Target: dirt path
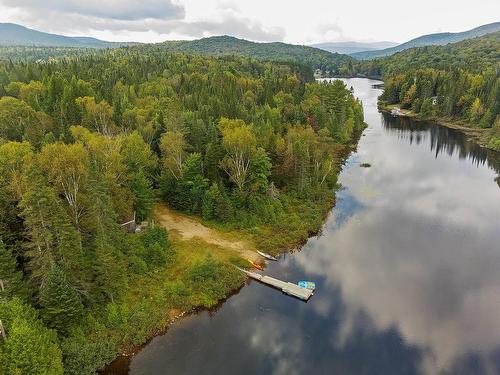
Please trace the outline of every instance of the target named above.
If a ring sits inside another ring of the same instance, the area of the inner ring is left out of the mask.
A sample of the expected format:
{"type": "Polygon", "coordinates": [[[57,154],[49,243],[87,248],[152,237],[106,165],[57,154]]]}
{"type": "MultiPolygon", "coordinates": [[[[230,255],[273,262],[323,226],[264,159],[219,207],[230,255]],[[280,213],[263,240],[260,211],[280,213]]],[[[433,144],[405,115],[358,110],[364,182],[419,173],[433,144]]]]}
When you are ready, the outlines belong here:
{"type": "Polygon", "coordinates": [[[155,217],[159,224],[163,225],[169,230],[177,231],[183,239],[199,238],[210,244],[219,246],[227,249],[231,249],[236,251],[244,258],[252,260],[260,260],[261,258],[255,251],[253,245],[241,240],[237,241],[232,240],[222,233],[214,229],[205,226],[195,219],[184,216],[171,210],[164,205],[158,204],[155,209],[155,217]]]}

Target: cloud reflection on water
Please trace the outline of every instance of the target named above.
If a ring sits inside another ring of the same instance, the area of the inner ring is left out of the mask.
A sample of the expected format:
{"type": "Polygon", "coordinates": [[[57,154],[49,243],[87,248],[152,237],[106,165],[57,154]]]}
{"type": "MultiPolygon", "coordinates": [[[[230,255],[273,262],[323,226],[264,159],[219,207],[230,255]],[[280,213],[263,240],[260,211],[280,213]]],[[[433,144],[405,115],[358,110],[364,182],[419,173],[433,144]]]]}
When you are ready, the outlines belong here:
{"type": "MultiPolygon", "coordinates": [[[[442,158],[423,147],[408,151],[407,141],[413,142],[415,138],[408,136],[409,129],[402,129],[393,124],[391,131],[401,132],[404,142],[394,142],[391,137],[372,137],[362,145],[363,154],[373,166],[362,173],[357,170],[348,170],[344,177],[353,188],[339,195],[338,205],[342,205],[343,199],[359,202],[358,207],[364,207],[343,222],[337,230],[324,232],[322,237],[309,242],[303,254],[297,255],[296,260],[307,273],[324,276],[327,284],[340,287],[345,313],[339,331],[332,334],[332,346],[341,348],[357,328],[358,316],[363,313],[369,317],[376,331],[384,331],[396,326],[406,343],[420,347],[425,353],[421,369],[432,374],[451,368],[470,353],[481,353],[481,369],[489,373],[496,373],[498,364],[492,356],[500,347],[500,253],[497,248],[500,241],[499,215],[500,193],[496,185],[484,183],[493,172],[487,168],[476,168],[487,160],[476,154],[463,152],[463,140],[436,136],[442,130],[424,128],[417,139],[426,146],[432,141],[432,148],[447,151],[442,158]],[[461,152],[462,159],[469,157],[472,162],[462,163],[454,156],[455,152],[461,152]],[[371,190],[380,192],[376,195],[364,193],[371,190]],[[438,143],[453,142],[452,146],[438,143]]],[[[325,314],[326,307],[322,304],[320,314],[325,314]]]]}

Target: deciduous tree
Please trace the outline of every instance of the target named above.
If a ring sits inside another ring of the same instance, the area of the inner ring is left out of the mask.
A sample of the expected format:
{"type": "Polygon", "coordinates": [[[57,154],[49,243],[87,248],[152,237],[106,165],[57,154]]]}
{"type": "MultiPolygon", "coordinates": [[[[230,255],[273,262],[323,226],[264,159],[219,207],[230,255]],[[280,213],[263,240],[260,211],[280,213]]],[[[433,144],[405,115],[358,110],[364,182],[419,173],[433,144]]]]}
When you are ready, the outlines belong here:
{"type": "Polygon", "coordinates": [[[185,158],[187,154],[186,151],[188,146],[184,138],[183,134],[177,131],[167,131],[162,135],[160,143],[160,149],[162,154],[163,166],[177,181],[183,177],[183,166],[185,158]]]}
{"type": "Polygon", "coordinates": [[[257,151],[256,144],[256,138],[252,131],[251,126],[246,124],[241,120],[233,120],[222,118],[219,123],[219,128],[222,134],[222,145],[226,151],[226,155],[220,163],[221,168],[226,172],[230,179],[237,187],[239,191],[243,191],[245,184],[249,177],[250,170],[252,159],[257,151]]]}

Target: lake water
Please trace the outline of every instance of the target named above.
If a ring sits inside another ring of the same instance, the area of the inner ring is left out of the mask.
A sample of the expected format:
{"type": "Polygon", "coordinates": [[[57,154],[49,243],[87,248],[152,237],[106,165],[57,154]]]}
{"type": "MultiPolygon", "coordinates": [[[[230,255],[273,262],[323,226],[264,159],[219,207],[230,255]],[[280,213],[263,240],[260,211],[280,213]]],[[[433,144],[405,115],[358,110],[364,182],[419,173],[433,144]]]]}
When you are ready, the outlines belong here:
{"type": "Polygon", "coordinates": [[[252,281],[215,311],[199,313],[180,320],[164,335],[155,338],[128,362],[123,360],[113,366],[115,373],[139,375],[184,374],[500,374],[500,189],[498,156],[466,141],[459,132],[435,125],[379,114],[375,103],[382,90],[374,87],[378,82],[365,79],[344,80],[363,101],[367,126],[356,153],[350,156],[339,178],[342,188],[337,194],[337,202],[318,237],[311,238],[299,251],[282,256],[280,262],[269,264],[264,273],[293,282],[303,279],[316,281],[317,291],[307,304],[252,281]],[[359,166],[363,163],[372,164],[368,169],[359,166]]]}

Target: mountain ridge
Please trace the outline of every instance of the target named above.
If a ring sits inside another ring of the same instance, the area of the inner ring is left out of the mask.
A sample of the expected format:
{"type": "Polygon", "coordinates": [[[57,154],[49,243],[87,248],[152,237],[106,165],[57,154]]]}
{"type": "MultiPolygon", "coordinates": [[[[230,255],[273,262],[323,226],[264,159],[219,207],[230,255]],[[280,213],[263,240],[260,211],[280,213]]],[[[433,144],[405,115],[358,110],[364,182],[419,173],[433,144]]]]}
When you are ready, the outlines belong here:
{"type": "Polygon", "coordinates": [[[13,46],[44,47],[71,47],[94,48],[113,48],[123,46],[140,44],[133,42],[111,42],[85,36],[73,37],[39,31],[18,24],[10,23],[0,23],[0,46],[7,47],[13,46]]]}
{"type": "Polygon", "coordinates": [[[466,31],[454,33],[448,32],[429,34],[418,37],[396,46],[380,50],[357,52],[349,55],[359,60],[366,60],[393,55],[394,54],[411,48],[428,46],[433,45],[445,45],[451,43],[455,43],[464,40],[482,36],[491,33],[493,33],[500,30],[500,21],[488,24],[482,25],[466,31]]]}
{"type": "Polygon", "coordinates": [[[326,42],[311,44],[309,46],[316,48],[322,49],[329,52],[345,54],[349,55],[353,53],[359,52],[363,52],[371,50],[377,50],[389,48],[397,46],[399,43],[387,41],[373,42],[364,42],[349,41],[345,42],[326,42]]]}
{"type": "Polygon", "coordinates": [[[334,53],[309,46],[290,44],[282,42],[255,42],[226,35],[222,35],[198,39],[190,41],[167,41],[156,44],[160,47],[170,51],[177,51],[215,55],[234,54],[264,60],[269,60],[285,62],[296,62],[308,65],[323,72],[328,71],[338,73],[340,68],[355,60],[351,57],[344,54],[334,53]]]}

